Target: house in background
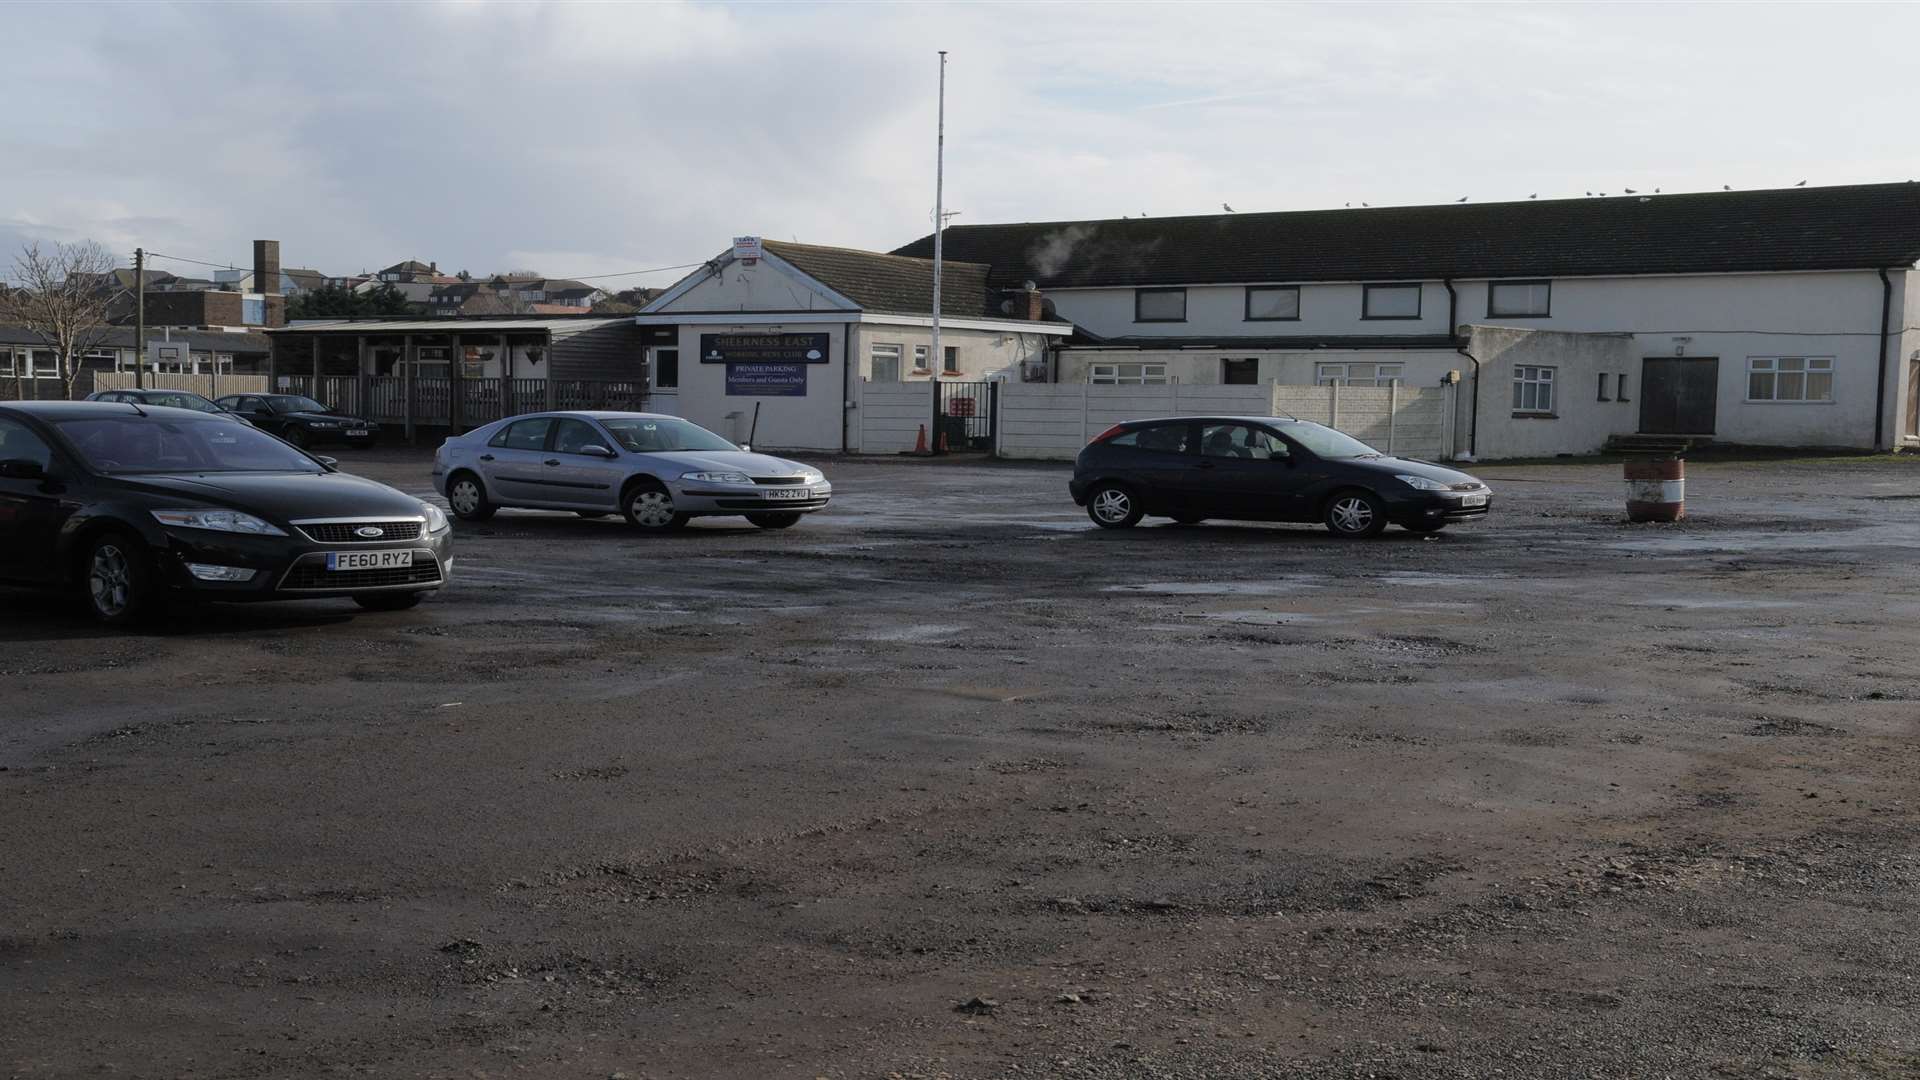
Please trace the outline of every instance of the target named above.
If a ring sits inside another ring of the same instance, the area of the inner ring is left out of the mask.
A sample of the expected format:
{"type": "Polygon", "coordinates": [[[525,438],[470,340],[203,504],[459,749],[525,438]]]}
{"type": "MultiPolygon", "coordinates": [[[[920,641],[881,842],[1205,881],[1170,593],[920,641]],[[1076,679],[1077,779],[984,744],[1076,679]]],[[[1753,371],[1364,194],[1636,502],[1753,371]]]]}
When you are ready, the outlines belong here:
{"type": "Polygon", "coordinates": [[[426,313],[438,317],[519,314],[579,314],[589,312],[595,303],[607,296],[603,291],[581,282],[565,279],[550,279],[527,275],[495,275],[485,280],[455,280],[450,283],[436,285],[426,301],[426,313]]]}
{"type": "MultiPolygon", "coordinates": [[[[985,267],[987,285],[1003,290],[1034,281],[1077,332],[1057,353],[1055,379],[1095,384],[1253,383],[1435,386],[1457,380],[1483,422],[1495,408],[1506,425],[1528,428],[1527,452],[1591,452],[1608,439],[1642,434],[1763,445],[1888,448],[1920,439],[1920,184],[1898,183],[1842,187],[951,227],[943,234],[946,258],[985,267]],[[1562,364],[1545,344],[1577,340],[1528,335],[1600,334],[1611,342],[1608,367],[1594,368],[1591,347],[1562,364]],[[1521,332],[1499,337],[1501,360],[1475,354],[1470,327],[1521,332]]],[[[899,256],[930,257],[931,236],[897,250],[899,256]]],[[[1472,421],[1459,429],[1460,452],[1476,448],[1472,421]]]]}
{"type": "Polygon", "coordinates": [[[797,449],[857,450],[859,426],[851,414],[862,405],[863,386],[932,380],[964,382],[1045,377],[1049,348],[1072,332],[1071,324],[1049,317],[1038,293],[1024,287],[998,288],[989,283],[989,266],[948,261],[943,267],[941,354],[931,357],[933,265],[929,259],[813,245],[749,240],[718,256],[653,299],[633,320],[645,334],[652,382],[649,408],[681,415],[714,430],[744,439],[750,430],[767,446],[797,449]]]}

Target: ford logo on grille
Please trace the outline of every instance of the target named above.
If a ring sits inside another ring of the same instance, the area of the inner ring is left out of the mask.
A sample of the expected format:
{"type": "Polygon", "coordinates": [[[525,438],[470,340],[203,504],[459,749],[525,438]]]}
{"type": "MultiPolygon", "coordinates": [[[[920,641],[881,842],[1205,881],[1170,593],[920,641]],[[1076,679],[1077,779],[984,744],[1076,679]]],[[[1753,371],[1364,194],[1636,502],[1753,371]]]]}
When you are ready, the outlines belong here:
{"type": "Polygon", "coordinates": [[[385,534],[385,529],[377,526],[363,526],[354,530],[356,536],[370,539],[383,537],[385,534]]]}

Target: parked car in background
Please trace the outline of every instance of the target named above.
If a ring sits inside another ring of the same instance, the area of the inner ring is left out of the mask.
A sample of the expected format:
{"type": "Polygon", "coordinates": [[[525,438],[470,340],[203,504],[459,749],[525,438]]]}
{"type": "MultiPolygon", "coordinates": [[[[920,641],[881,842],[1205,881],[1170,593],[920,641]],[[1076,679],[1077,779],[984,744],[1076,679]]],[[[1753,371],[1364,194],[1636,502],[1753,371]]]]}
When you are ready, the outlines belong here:
{"type": "Polygon", "coordinates": [[[19,585],[80,590],[98,621],[125,624],[163,612],[169,599],[245,601],[346,597],[371,610],[406,609],[445,584],[452,570],[449,521],[440,509],[380,483],[336,471],[328,459],[316,458],[229,416],[177,409],[99,402],[0,402],[0,580],[19,585]]]}
{"type": "Polygon", "coordinates": [[[368,420],[343,414],[309,397],[285,394],[243,394],[222,396],[215,403],[246,418],[255,426],[302,448],[330,443],[361,447],[374,445],[378,436],[378,425],[368,420]]]}
{"type": "Polygon", "coordinates": [[[1147,515],[1164,516],[1189,525],[1211,518],[1260,521],[1321,522],[1337,537],[1375,537],[1391,522],[1414,532],[1434,533],[1453,523],[1484,517],[1490,510],[1491,489],[1471,475],[1429,462],[1391,457],[1330,427],[1288,417],[1178,417],[1124,422],[1097,436],[1078,456],[1069,491],[1097,525],[1106,528],[1131,527],[1147,515]]]}
{"type": "Polygon", "coordinates": [[[822,473],[811,466],[751,451],[689,421],[672,416],[626,412],[553,412],[511,417],[446,440],[435,454],[434,484],[462,520],[487,520],[501,507],[569,510],[591,517],[620,511],[632,526],[651,533],[678,529],[695,516],[739,515],[763,529],[786,528],[829,503],[832,488],[822,473]]]}
{"type": "Polygon", "coordinates": [[[195,392],[169,389],[134,388],[117,390],[97,391],[88,395],[85,400],[135,404],[184,409],[230,417],[250,424],[246,418],[195,392]]]}

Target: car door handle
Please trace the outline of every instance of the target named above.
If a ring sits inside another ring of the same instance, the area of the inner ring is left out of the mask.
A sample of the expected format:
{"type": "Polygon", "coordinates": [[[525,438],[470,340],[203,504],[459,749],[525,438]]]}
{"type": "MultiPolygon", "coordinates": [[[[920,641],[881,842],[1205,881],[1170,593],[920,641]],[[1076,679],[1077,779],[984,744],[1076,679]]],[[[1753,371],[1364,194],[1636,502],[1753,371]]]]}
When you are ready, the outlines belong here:
{"type": "Polygon", "coordinates": [[[495,456],[490,454],[484,454],[479,456],[478,460],[485,462],[490,462],[495,460],[495,456]]]}
{"type": "Polygon", "coordinates": [[[545,460],[544,464],[548,466],[558,466],[562,463],[557,459],[550,458],[545,460]]]}

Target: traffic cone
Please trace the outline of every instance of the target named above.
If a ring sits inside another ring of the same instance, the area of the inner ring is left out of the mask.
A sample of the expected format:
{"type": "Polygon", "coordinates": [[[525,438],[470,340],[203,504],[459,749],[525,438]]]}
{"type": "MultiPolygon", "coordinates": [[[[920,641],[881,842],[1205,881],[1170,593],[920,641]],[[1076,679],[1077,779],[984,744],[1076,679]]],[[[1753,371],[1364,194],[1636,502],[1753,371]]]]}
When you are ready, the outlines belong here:
{"type": "Polygon", "coordinates": [[[943,431],[939,434],[938,441],[938,448],[940,453],[945,453],[949,452],[948,438],[946,433],[943,431]]]}
{"type": "Polygon", "coordinates": [[[926,434],[925,424],[919,426],[915,447],[913,453],[923,455],[929,452],[926,434]]]}

